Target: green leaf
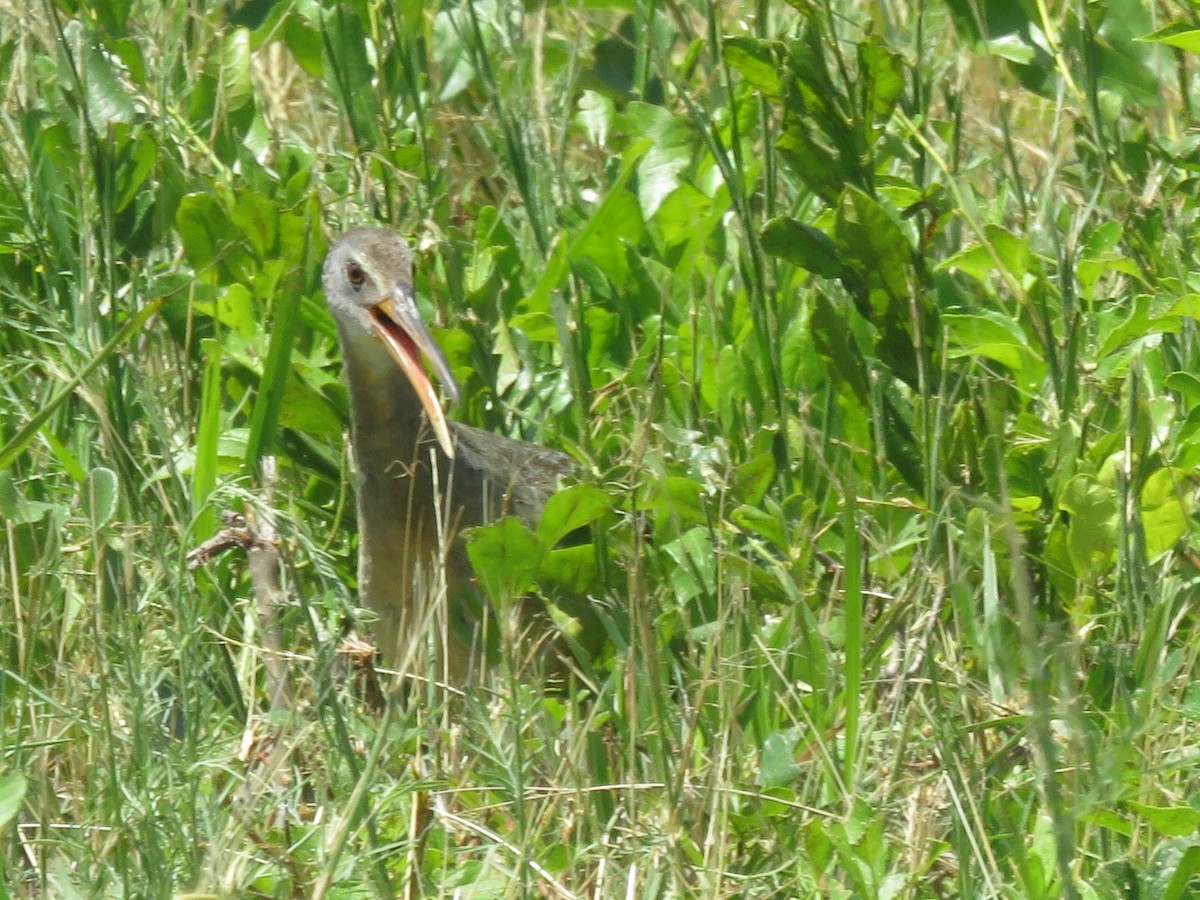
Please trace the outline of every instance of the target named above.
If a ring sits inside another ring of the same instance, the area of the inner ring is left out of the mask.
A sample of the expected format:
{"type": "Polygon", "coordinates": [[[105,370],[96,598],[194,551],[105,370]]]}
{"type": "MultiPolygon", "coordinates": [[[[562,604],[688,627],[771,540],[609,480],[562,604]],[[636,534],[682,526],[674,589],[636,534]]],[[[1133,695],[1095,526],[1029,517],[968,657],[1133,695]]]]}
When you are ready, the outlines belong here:
{"type": "Polygon", "coordinates": [[[550,314],[550,297],[553,292],[559,289],[569,270],[569,252],[570,246],[565,236],[561,234],[553,241],[550,255],[541,270],[541,274],[533,291],[519,302],[518,309],[523,313],[533,315],[544,315],[549,322],[553,335],[549,340],[555,340],[557,336],[557,329],[550,314]]]}
{"type": "Polygon", "coordinates": [[[297,63],[309,75],[318,80],[324,77],[323,41],[321,34],[308,19],[293,11],[283,19],[282,37],[297,63]]]}
{"type": "Polygon", "coordinates": [[[906,328],[909,315],[907,302],[909,277],[912,269],[912,249],[901,227],[875,199],[853,186],[846,186],[837,209],[835,243],[840,257],[847,266],[853,268],[868,289],[870,308],[862,312],[872,321],[881,326],[889,320],[900,320],[906,328]]]}
{"type": "Polygon", "coordinates": [[[646,505],[655,511],[656,527],[664,527],[673,521],[685,524],[695,524],[707,522],[707,515],[703,501],[703,487],[693,479],[680,476],[668,476],[648,484],[650,492],[646,505]]]}
{"type": "Polygon", "coordinates": [[[849,175],[836,150],[830,146],[818,129],[808,119],[792,120],[783,130],[776,142],[776,148],[792,170],[805,184],[809,189],[827,203],[835,203],[849,175]]]}
{"type": "Polygon", "coordinates": [[[268,452],[274,438],[291,371],[290,358],[300,324],[300,292],[294,287],[280,291],[277,298],[268,352],[251,416],[249,441],[247,447],[246,466],[249,471],[253,471],[263,453],[268,452]]]}
{"type": "Polygon", "coordinates": [[[570,246],[570,258],[573,265],[585,259],[593,261],[619,289],[625,285],[628,269],[625,250],[627,244],[638,245],[644,229],[642,212],[636,196],[621,184],[609,190],[592,214],[586,227],[582,229],[570,246]]]}
{"type": "Polygon", "coordinates": [[[1183,472],[1168,467],[1153,472],[1147,479],[1141,493],[1141,519],[1145,536],[1147,555],[1152,561],[1163,553],[1173,548],[1188,530],[1190,517],[1189,495],[1185,487],[1188,480],[1183,472]]]}
{"type": "Polygon", "coordinates": [[[1037,48],[1024,37],[1016,33],[1008,33],[980,43],[980,48],[983,53],[1001,58],[1020,65],[1031,65],[1038,57],[1037,48]]]}
{"type": "Polygon", "coordinates": [[[828,278],[835,278],[841,275],[844,269],[835,242],[820,229],[784,216],[769,220],[763,228],[761,236],[763,248],[769,254],[781,258],[814,274],[828,278]]]}
{"type": "Polygon", "coordinates": [[[31,501],[18,491],[9,472],[0,470],[0,517],[12,525],[24,525],[40,522],[46,515],[63,510],[56,505],[39,501],[31,501]]]}
{"type": "Polygon", "coordinates": [[[477,577],[489,597],[498,604],[520,597],[532,588],[535,575],[545,555],[545,545],[519,519],[509,516],[493,524],[469,529],[464,532],[469,557],[477,577]]]}
{"type": "Polygon", "coordinates": [[[803,770],[796,762],[795,747],[799,737],[798,730],[793,728],[786,731],[776,731],[768,735],[764,741],[761,753],[759,772],[759,784],[766,788],[782,787],[796,780],[803,770]]]}
{"type": "Polygon", "coordinates": [[[222,397],[222,365],[223,355],[221,343],[216,340],[206,340],[201,343],[205,353],[205,367],[201,385],[200,408],[197,426],[194,468],[192,475],[192,500],[191,511],[195,522],[196,534],[207,537],[215,528],[216,520],[215,510],[205,509],[206,500],[216,486],[219,463],[219,441],[222,429],[221,401],[222,397]]]}
{"type": "Polygon", "coordinates": [[[157,145],[152,135],[147,130],[140,130],[134,139],[128,142],[121,150],[117,180],[117,199],[114,206],[115,211],[119,213],[126,210],[145,185],[157,159],[157,145]]]}
{"type": "Polygon", "coordinates": [[[812,336],[818,352],[832,364],[835,370],[850,387],[858,401],[865,404],[869,396],[869,387],[866,363],[856,345],[850,328],[844,317],[833,306],[824,294],[818,294],[811,321],[812,336]]]}
{"type": "Polygon", "coordinates": [[[1172,837],[1181,837],[1195,834],[1200,828],[1200,811],[1190,806],[1152,806],[1136,802],[1130,800],[1129,807],[1136,812],[1158,833],[1172,837]]]}
{"type": "Polygon", "coordinates": [[[260,267],[247,251],[237,232],[229,227],[230,213],[217,197],[207,192],[198,192],[183,196],[176,211],[176,226],[179,232],[185,255],[198,278],[213,284],[249,283],[252,274],[260,267]]]}
{"type": "Polygon", "coordinates": [[[985,284],[990,274],[1002,268],[1020,282],[1028,273],[1030,256],[1026,239],[995,225],[988,225],[985,229],[985,241],[960,251],[938,265],[939,270],[955,271],[964,273],[985,284]]]}
{"type": "Polygon", "coordinates": [[[579,111],[576,118],[590,141],[597,149],[607,146],[615,111],[615,104],[612,99],[601,93],[590,90],[584,90],[577,104],[579,111]]]}
{"type": "Polygon", "coordinates": [[[537,526],[537,537],[548,547],[552,547],[568,534],[597,520],[612,509],[611,498],[595,486],[587,484],[577,484],[557,492],[547,502],[537,526]]]}
{"type": "Polygon", "coordinates": [[[224,108],[231,111],[253,106],[255,94],[252,72],[252,58],[251,35],[247,28],[237,28],[225,33],[220,47],[219,60],[219,82],[223,90],[222,97],[224,108]]]}
{"type": "Polygon", "coordinates": [[[778,100],[781,92],[781,80],[780,43],[746,36],[730,36],[722,40],[722,53],[727,64],[741,75],[749,84],[772,100],[778,100]]]}
{"type": "Polygon", "coordinates": [[[91,528],[97,529],[108,523],[116,511],[118,496],[118,476],[113,470],[103,467],[95,467],[89,474],[87,497],[87,506],[91,528]]]}
{"type": "Polygon", "coordinates": [[[663,549],[678,565],[671,575],[677,598],[686,599],[714,593],[716,586],[716,558],[712,542],[712,534],[707,526],[697,525],[689,529],[679,538],[664,545],[663,549]]]}
{"type": "Polygon", "coordinates": [[[1189,22],[1176,22],[1163,27],[1148,35],[1138,38],[1139,41],[1159,43],[1185,50],[1191,52],[1200,52],[1200,28],[1189,22]]]}
{"type": "Polygon", "coordinates": [[[597,568],[595,547],[591,543],[549,550],[542,560],[537,572],[537,581],[545,588],[557,588],[577,596],[585,596],[588,592],[596,590],[597,568]]]}
{"type": "Polygon", "coordinates": [[[16,819],[19,813],[25,796],[27,786],[25,777],[19,773],[0,776],[0,830],[16,819]]]}
{"type": "Polygon", "coordinates": [[[1045,366],[1018,324],[1000,311],[987,309],[972,313],[943,313],[940,318],[950,347],[948,357],[981,356],[998,362],[1022,376],[1022,381],[1027,384],[1038,380],[1044,372],[1045,366]]]}
{"type": "Polygon", "coordinates": [[[1145,896],[1167,900],[1182,900],[1195,897],[1197,888],[1195,880],[1200,873],[1200,848],[1193,837],[1179,837],[1162,842],[1156,847],[1147,871],[1145,896]]]}
{"type": "Polygon", "coordinates": [[[741,529],[746,532],[757,535],[768,540],[780,550],[786,550],[789,546],[786,528],[786,523],[782,521],[781,516],[749,505],[741,505],[733,510],[729,519],[741,529]]]}
{"type": "Polygon", "coordinates": [[[65,25],[64,34],[69,44],[82,44],[83,81],[86,97],[88,116],[93,127],[102,132],[115,123],[129,123],[134,121],[137,115],[133,99],[113,70],[112,57],[102,52],[91,36],[86,33],[78,20],[72,20],[65,25]]]}
{"type": "Polygon", "coordinates": [[[638,197],[642,215],[647,220],[652,218],[664,200],[680,183],[680,174],[691,162],[696,142],[696,137],[687,120],[672,114],[666,107],[639,102],[632,102],[627,112],[632,132],[650,144],[638,165],[638,197]]]}
{"type": "Polygon", "coordinates": [[[1068,550],[1076,576],[1082,579],[1092,579],[1109,568],[1115,558],[1117,502],[1115,492],[1090,475],[1080,474],[1072,478],[1059,501],[1059,508],[1071,515],[1068,531],[1068,550]]]}
{"type": "Polygon", "coordinates": [[[903,57],[886,46],[877,35],[871,35],[858,44],[859,65],[865,92],[869,93],[864,110],[868,117],[866,124],[878,127],[887,123],[906,85],[903,57]]]}
{"type": "Polygon", "coordinates": [[[280,212],[275,203],[267,197],[256,191],[240,191],[237,195],[232,213],[232,220],[241,236],[246,239],[259,260],[267,259],[274,255],[278,245],[280,212]]]}
{"type": "Polygon", "coordinates": [[[776,472],[775,455],[770,452],[764,452],[741,464],[735,469],[733,482],[736,499],[745,504],[755,505],[760,502],[774,479],[776,472]]]}
{"type": "Polygon", "coordinates": [[[1185,399],[1190,407],[1200,404],[1200,377],[1190,372],[1176,371],[1167,376],[1164,380],[1164,386],[1169,390],[1179,394],[1185,399]]]}

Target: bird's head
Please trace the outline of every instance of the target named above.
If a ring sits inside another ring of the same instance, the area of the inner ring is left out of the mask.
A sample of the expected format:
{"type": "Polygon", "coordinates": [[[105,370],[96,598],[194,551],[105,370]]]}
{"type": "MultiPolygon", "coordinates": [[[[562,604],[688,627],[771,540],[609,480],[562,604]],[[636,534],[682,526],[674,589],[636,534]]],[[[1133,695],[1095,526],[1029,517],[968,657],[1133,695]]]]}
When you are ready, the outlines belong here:
{"type": "Polygon", "coordinates": [[[412,252],[407,243],[393,231],[380,227],[363,227],[348,232],[333,244],[325,260],[322,279],[327,303],[332,313],[346,329],[360,329],[381,340],[414,389],[444,452],[453,458],[454,448],[445,414],[422,360],[422,355],[432,366],[451,400],[458,401],[458,389],[448,363],[422,321],[415,301],[412,273],[412,252]]]}

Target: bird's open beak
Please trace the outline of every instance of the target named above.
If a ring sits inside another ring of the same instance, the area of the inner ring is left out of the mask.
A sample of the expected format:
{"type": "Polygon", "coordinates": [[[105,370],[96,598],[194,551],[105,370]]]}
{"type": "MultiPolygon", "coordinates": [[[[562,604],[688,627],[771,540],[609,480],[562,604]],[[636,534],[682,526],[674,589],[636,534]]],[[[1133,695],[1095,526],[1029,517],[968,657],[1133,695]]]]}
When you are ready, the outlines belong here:
{"type": "Polygon", "coordinates": [[[441,404],[422,361],[422,354],[432,365],[445,391],[452,401],[457,402],[459,391],[447,361],[420,318],[411,288],[396,283],[391,294],[369,310],[370,316],[385,344],[417,393],[440,445],[447,456],[453,458],[455,453],[448,422],[441,404]]]}

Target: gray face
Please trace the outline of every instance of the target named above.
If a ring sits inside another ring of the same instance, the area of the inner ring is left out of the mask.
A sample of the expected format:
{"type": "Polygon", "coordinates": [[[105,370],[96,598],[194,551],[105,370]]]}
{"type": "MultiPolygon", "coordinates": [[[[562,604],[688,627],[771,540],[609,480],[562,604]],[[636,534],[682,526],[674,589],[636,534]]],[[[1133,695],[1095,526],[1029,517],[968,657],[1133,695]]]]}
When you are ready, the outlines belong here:
{"type": "Polygon", "coordinates": [[[415,302],[412,274],[412,253],[406,242],[391,230],[379,227],[363,227],[348,232],[331,247],[324,264],[322,280],[328,306],[341,325],[344,354],[350,357],[362,352],[362,343],[346,329],[359,329],[381,340],[414,389],[446,454],[453,458],[454,451],[448,423],[424,366],[422,356],[431,363],[448,395],[457,402],[458,390],[448,363],[422,321],[415,302]]]}
{"type": "Polygon", "coordinates": [[[407,243],[397,234],[389,229],[377,227],[362,227],[347,232],[331,247],[324,264],[322,282],[327,302],[335,316],[349,318],[368,330],[374,330],[367,313],[397,291],[412,297],[412,252],[407,243]]]}

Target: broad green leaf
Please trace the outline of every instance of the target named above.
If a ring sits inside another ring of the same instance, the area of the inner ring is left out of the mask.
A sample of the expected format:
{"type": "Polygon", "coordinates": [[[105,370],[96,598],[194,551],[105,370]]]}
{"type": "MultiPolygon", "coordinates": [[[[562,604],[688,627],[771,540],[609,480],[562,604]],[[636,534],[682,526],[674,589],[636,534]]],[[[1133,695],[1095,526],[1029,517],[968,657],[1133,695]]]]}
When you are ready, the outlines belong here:
{"type": "Polygon", "coordinates": [[[806,185],[814,193],[827,203],[834,204],[847,180],[848,174],[837,152],[814,125],[807,119],[789,121],[776,142],[776,148],[792,170],[806,185]]]}
{"type": "Polygon", "coordinates": [[[741,75],[749,84],[772,100],[777,100],[781,92],[780,70],[781,45],[776,42],[759,39],[747,36],[734,36],[725,38],[722,42],[722,53],[727,64],[741,75]]]}
{"type": "Polygon", "coordinates": [[[681,600],[712,594],[716,586],[716,556],[712,542],[712,535],[708,526],[698,525],[686,530],[681,537],[664,545],[663,549],[677,564],[671,575],[671,580],[676,589],[676,597],[681,600]]]}
{"type": "Polygon", "coordinates": [[[1168,390],[1178,393],[1187,401],[1190,407],[1200,406],[1200,377],[1190,372],[1176,371],[1167,376],[1163,384],[1168,390]]]}
{"type": "Polygon", "coordinates": [[[259,329],[259,323],[252,294],[248,288],[241,284],[233,284],[222,290],[217,298],[213,312],[216,318],[226,328],[236,332],[246,341],[253,340],[259,329]]]}
{"type": "Polygon", "coordinates": [[[1107,570],[1115,558],[1117,500],[1113,489],[1102,484],[1091,475],[1081,474],[1071,479],[1059,501],[1059,508],[1071,515],[1068,531],[1068,548],[1076,576],[1087,581],[1107,570]]]}
{"type": "Polygon", "coordinates": [[[978,356],[994,360],[1021,374],[1026,382],[1039,379],[1045,367],[1018,324],[1007,316],[997,310],[981,310],[974,313],[943,313],[940,319],[950,346],[949,357],[978,356]]]}
{"type": "Polygon", "coordinates": [[[869,117],[866,124],[877,127],[885,124],[890,119],[892,112],[906,85],[903,57],[886,46],[878,36],[870,35],[858,44],[859,65],[864,89],[869,92],[864,111],[869,117]]]}
{"type": "Polygon", "coordinates": [[[878,326],[883,327],[890,321],[899,320],[906,330],[909,314],[907,301],[909,279],[912,268],[912,249],[901,227],[877,201],[856,187],[848,185],[843,192],[837,211],[835,242],[840,257],[847,266],[855,270],[869,290],[870,310],[862,312],[878,326]]]}
{"type": "Polygon", "coordinates": [[[541,270],[541,274],[533,291],[518,304],[518,310],[523,313],[544,315],[553,323],[550,313],[550,295],[559,288],[569,270],[569,262],[570,245],[565,234],[559,234],[554,240],[549,257],[541,270]]]}
{"type": "Polygon", "coordinates": [[[1190,806],[1153,806],[1130,800],[1129,807],[1145,820],[1157,833],[1173,837],[1181,837],[1196,834],[1200,829],[1200,811],[1190,806]]]}
{"type": "Polygon", "coordinates": [[[1156,846],[1151,860],[1147,867],[1148,873],[1145,895],[1163,900],[1188,900],[1195,897],[1196,891],[1195,879],[1200,873],[1200,844],[1196,843],[1195,835],[1174,838],[1161,842],[1156,846]]]}
{"type": "Polygon", "coordinates": [[[246,465],[248,471],[254,472],[263,453],[269,452],[273,442],[291,371],[290,358],[300,324],[300,295],[297,288],[281,290],[276,299],[269,346],[251,416],[249,441],[247,448],[246,465]]]}
{"type": "Polygon", "coordinates": [[[291,52],[294,59],[307,74],[318,80],[324,77],[323,41],[320,33],[307,18],[297,12],[290,12],[283,20],[282,34],[283,40],[291,52]]]}
{"type": "Polygon", "coordinates": [[[590,543],[576,546],[565,547],[549,550],[542,560],[537,573],[538,582],[546,589],[556,588],[581,597],[596,589],[597,580],[596,548],[590,543]]]}
{"type": "Polygon", "coordinates": [[[780,550],[787,550],[789,546],[785,524],[779,516],[753,506],[741,505],[733,510],[730,516],[731,521],[744,531],[757,535],[768,540],[780,550]]]}
{"type": "Polygon", "coordinates": [[[823,294],[817,294],[817,302],[811,320],[812,336],[818,352],[832,363],[834,368],[850,387],[858,401],[865,404],[869,395],[869,386],[866,363],[854,341],[852,332],[844,318],[823,294]]]}
{"type": "Polygon", "coordinates": [[[633,192],[622,186],[611,189],[595,210],[587,226],[571,244],[570,257],[573,264],[590,259],[619,289],[624,286],[627,276],[625,244],[638,245],[643,231],[643,217],[637,198],[633,192]]]}
{"type": "Polygon", "coordinates": [[[278,426],[306,433],[325,440],[338,441],[344,430],[342,418],[323,396],[317,387],[306,382],[294,368],[287,376],[283,395],[278,412],[278,426]]]}
{"type": "Polygon", "coordinates": [[[642,215],[647,220],[653,217],[664,200],[680,183],[680,175],[691,163],[696,143],[696,136],[687,120],[670,112],[666,107],[639,102],[632,102],[627,112],[632,132],[650,144],[638,165],[638,178],[637,192],[642,215]]]}
{"type": "Polygon", "coordinates": [[[766,493],[776,474],[776,467],[774,453],[764,452],[739,465],[734,472],[734,487],[735,497],[739,502],[752,505],[758,504],[766,493]]]}
{"type": "Polygon", "coordinates": [[[988,225],[985,229],[985,242],[971,246],[953,255],[938,265],[941,270],[962,272],[985,284],[990,274],[1002,268],[1020,282],[1028,273],[1030,256],[1026,240],[996,225],[988,225]]]}
{"type": "Polygon", "coordinates": [[[0,829],[3,829],[16,818],[20,811],[25,795],[27,787],[25,777],[18,772],[6,775],[0,776],[0,829]]]}
{"type": "Polygon", "coordinates": [[[192,512],[197,534],[206,537],[212,532],[216,524],[215,511],[206,508],[207,498],[216,487],[219,458],[218,449],[223,419],[221,412],[222,390],[222,365],[223,355],[220,342],[216,340],[207,340],[202,343],[205,353],[205,365],[201,389],[200,409],[196,435],[195,460],[192,481],[192,512]]]}
{"type": "Polygon", "coordinates": [[[25,525],[40,522],[46,515],[62,510],[57,505],[39,501],[31,501],[19,492],[8,471],[0,470],[0,518],[13,525],[25,525]]]}
{"type": "Polygon", "coordinates": [[[112,470],[105,467],[96,467],[90,471],[87,492],[87,506],[91,528],[97,529],[107,524],[116,511],[118,496],[118,475],[112,470]]]}
{"type": "Polygon", "coordinates": [[[782,215],[767,222],[762,231],[762,246],[767,253],[779,257],[816,275],[828,278],[838,277],[844,270],[835,242],[822,230],[782,215]]]}
{"type": "Polygon", "coordinates": [[[578,484],[566,488],[553,495],[546,504],[537,526],[536,536],[546,547],[552,547],[568,534],[597,520],[612,508],[612,501],[603,491],[590,484],[578,484]]]}
{"type": "Polygon", "coordinates": [[[1191,52],[1200,52],[1200,29],[1192,22],[1176,22],[1161,28],[1152,33],[1138,39],[1138,40],[1163,44],[1191,52]]]}
{"type": "Polygon", "coordinates": [[[1022,35],[1015,33],[1004,34],[983,42],[980,46],[981,51],[989,55],[995,56],[1020,65],[1031,65],[1038,57],[1037,48],[1022,35]]]}
{"type": "Polygon", "coordinates": [[[558,339],[558,330],[553,317],[548,312],[530,312],[513,316],[509,321],[509,327],[520,331],[529,341],[554,344],[558,339]]]}
{"type": "Polygon", "coordinates": [[[519,519],[510,516],[492,524],[469,529],[464,532],[469,557],[477,578],[490,598],[498,604],[520,597],[532,588],[535,575],[545,555],[545,546],[519,519]]]}
{"type": "Polygon", "coordinates": [[[692,524],[706,522],[708,517],[703,502],[703,487],[695,480],[680,476],[667,476],[648,485],[651,492],[646,504],[655,511],[656,527],[664,527],[670,522],[675,520],[683,524],[692,524]]]}
{"type": "Polygon", "coordinates": [[[252,59],[251,34],[247,28],[236,28],[226,33],[221,43],[219,59],[219,82],[223,90],[222,103],[226,110],[238,110],[254,104],[255,90],[252,75],[252,59]]]}
{"type": "Polygon", "coordinates": [[[129,123],[134,121],[137,115],[133,98],[121,83],[113,69],[113,57],[101,51],[92,36],[88,35],[78,20],[72,20],[64,25],[64,35],[67,41],[81,50],[83,67],[82,78],[86,96],[88,116],[93,127],[101,131],[116,123],[129,123]]]}
{"type": "Polygon", "coordinates": [[[774,731],[765,738],[761,752],[759,770],[759,784],[764,788],[780,787],[795,781],[804,770],[796,761],[795,748],[799,735],[798,730],[793,728],[786,731],[774,731]]]}
{"type": "Polygon", "coordinates": [[[153,136],[147,131],[139,128],[132,139],[121,149],[117,179],[117,198],[114,208],[117,213],[125,211],[141,190],[147,186],[147,180],[157,160],[157,144],[153,136]]]}
{"type": "Polygon", "coordinates": [[[1190,518],[1190,495],[1185,486],[1188,480],[1184,473],[1170,468],[1156,470],[1147,478],[1141,494],[1141,519],[1145,536],[1147,556],[1152,560],[1174,547],[1188,530],[1190,518]]]}
{"type": "Polygon", "coordinates": [[[1084,823],[1096,825],[1115,832],[1127,838],[1131,837],[1134,831],[1134,827],[1124,816],[1112,809],[1103,808],[1090,811],[1079,816],[1079,820],[1084,823]]]}
{"type": "Polygon", "coordinates": [[[1168,316],[1184,316],[1195,320],[1200,321],[1200,294],[1194,293],[1187,293],[1181,297],[1171,305],[1168,311],[1168,316]]]}
{"type": "Polygon", "coordinates": [[[213,284],[248,283],[253,273],[258,271],[258,265],[246,250],[237,233],[229,227],[230,214],[216,196],[205,191],[186,195],[182,198],[176,211],[176,226],[183,244],[184,253],[198,278],[213,284]]]}
{"type": "Polygon", "coordinates": [[[232,220],[241,236],[247,240],[257,257],[261,260],[270,258],[278,247],[280,210],[271,199],[256,191],[238,191],[232,214],[232,220]]]}
{"type": "Polygon", "coordinates": [[[577,104],[578,108],[577,120],[583,128],[591,143],[599,149],[607,146],[615,111],[615,105],[612,99],[605,95],[591,90],[584,90],[577,104]]]}

